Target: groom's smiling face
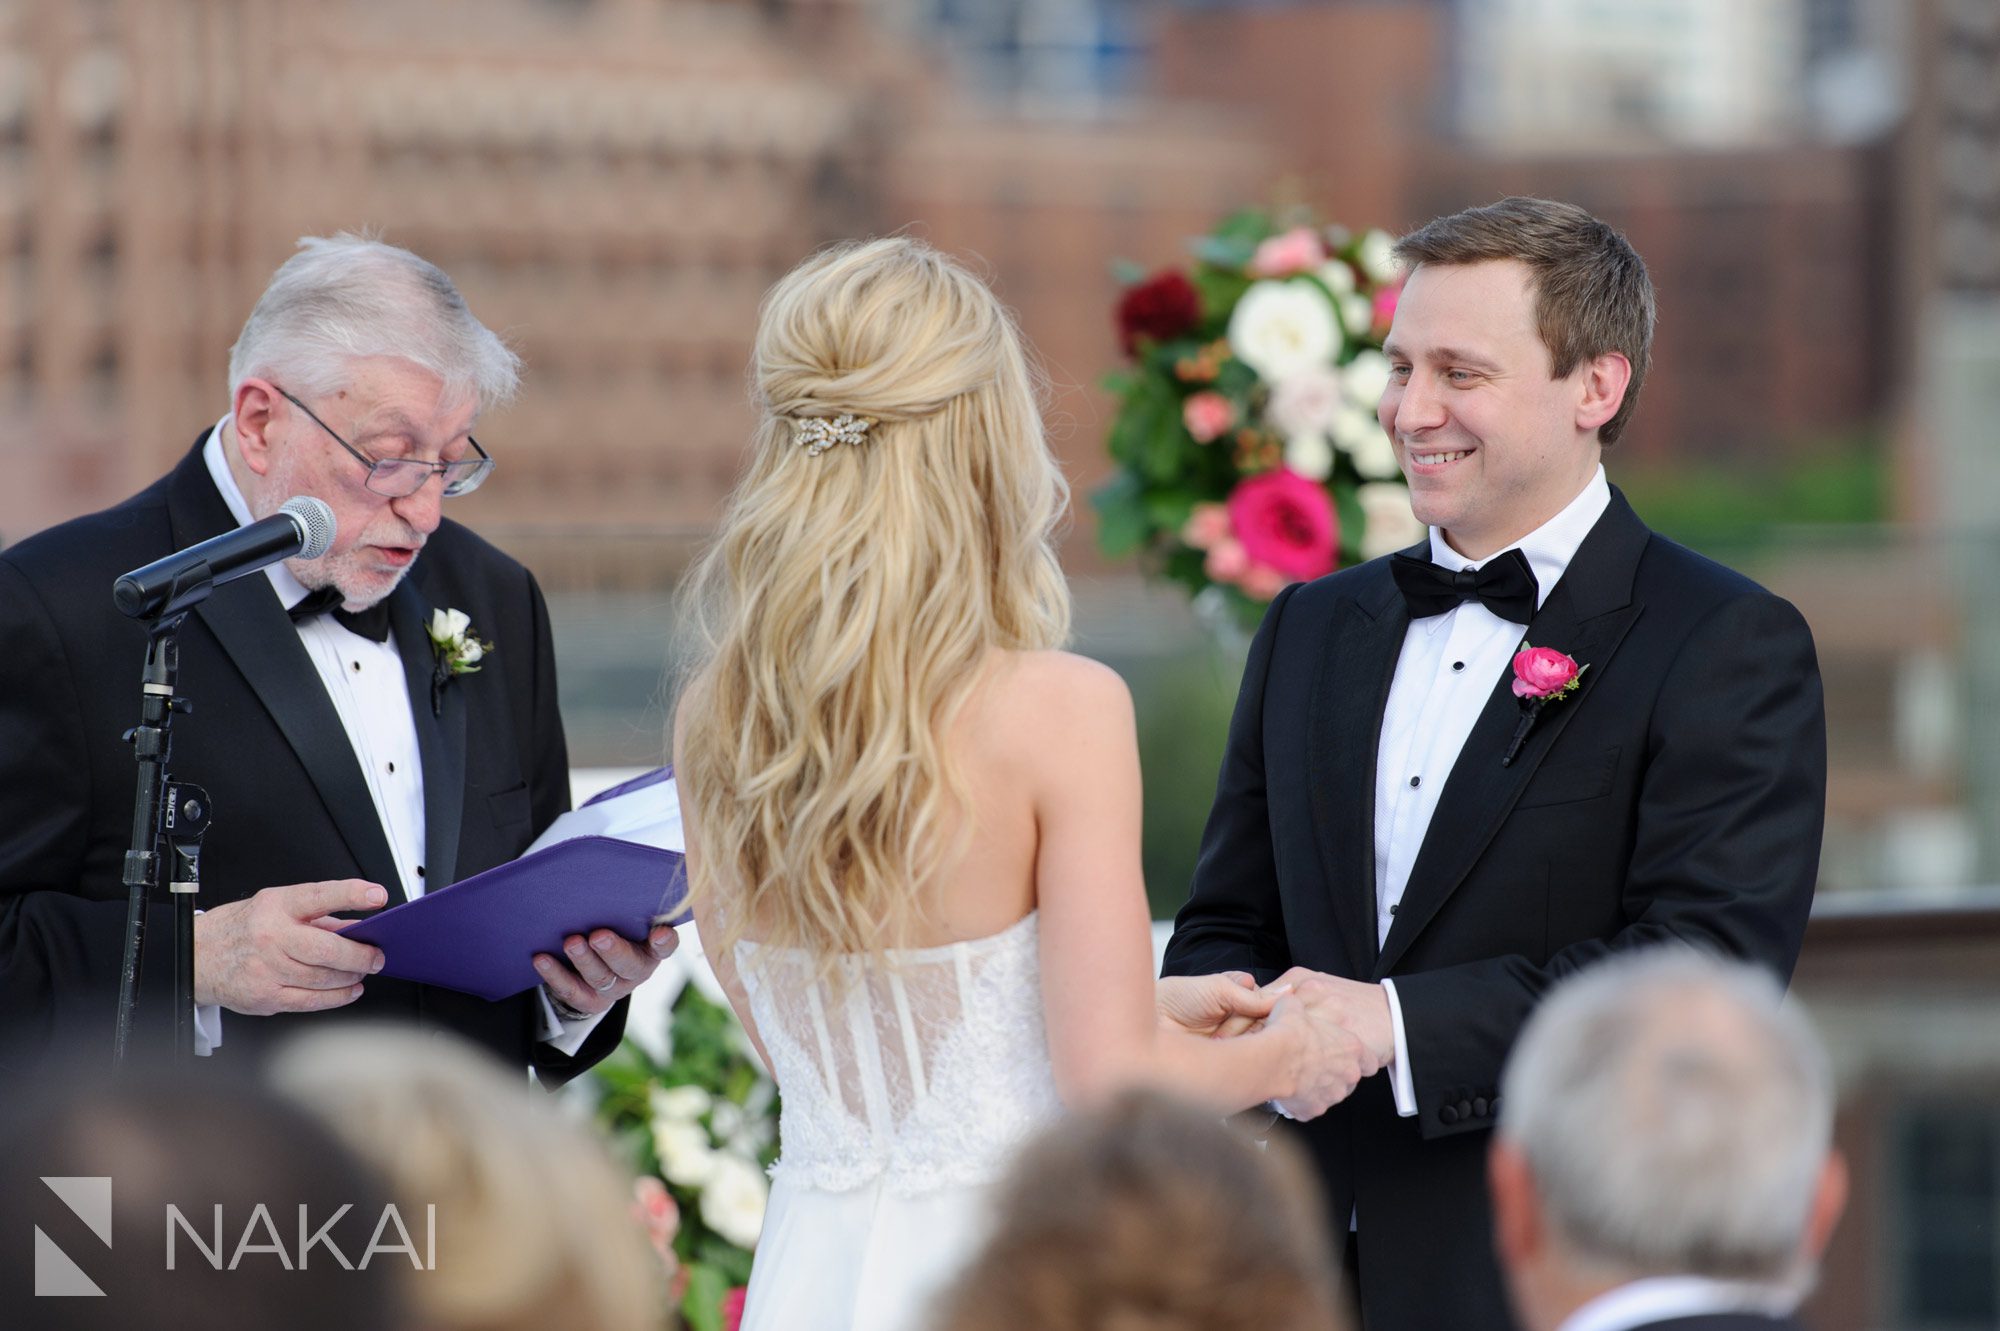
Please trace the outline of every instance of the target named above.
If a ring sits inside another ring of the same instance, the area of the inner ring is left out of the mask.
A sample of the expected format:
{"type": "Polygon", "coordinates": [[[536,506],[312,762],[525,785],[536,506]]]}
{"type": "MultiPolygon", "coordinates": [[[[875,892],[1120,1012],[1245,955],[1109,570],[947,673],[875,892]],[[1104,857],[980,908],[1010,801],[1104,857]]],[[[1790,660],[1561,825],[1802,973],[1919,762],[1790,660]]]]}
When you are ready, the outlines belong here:
{"type": "Polygon", "coordinates": [[[1589,483],[1601,453],[1589,400],[1586,366],[1562,380],[1552,377],[1550,353],[1537,332],[1529,268],[1517,260],[1496,260],[1463,265],[1419,265],[1403,286],[1385,347],[1393,372],[1377,409],[1409,484],[1412,507],[1419,520],[1442,529],[1452,547],[1468,558],[1483,559],[1521,539],[1561,511],[1589,483]]]}

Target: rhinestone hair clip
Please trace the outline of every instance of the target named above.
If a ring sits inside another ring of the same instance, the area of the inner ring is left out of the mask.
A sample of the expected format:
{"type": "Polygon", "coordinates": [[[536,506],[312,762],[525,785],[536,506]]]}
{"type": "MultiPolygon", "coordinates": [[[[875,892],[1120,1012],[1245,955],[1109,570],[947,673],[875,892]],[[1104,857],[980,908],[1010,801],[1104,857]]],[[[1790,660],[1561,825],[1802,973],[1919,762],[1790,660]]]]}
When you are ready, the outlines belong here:
{"type": "Polygon", "coordinates": [[[805,448],[809,457],[816,457],[835,444],[861,445],[865,440],[867,431],[876,422],[870,418],[845,413],[832,418],[801,418],[794,421],[796,443],[805,448]]]}

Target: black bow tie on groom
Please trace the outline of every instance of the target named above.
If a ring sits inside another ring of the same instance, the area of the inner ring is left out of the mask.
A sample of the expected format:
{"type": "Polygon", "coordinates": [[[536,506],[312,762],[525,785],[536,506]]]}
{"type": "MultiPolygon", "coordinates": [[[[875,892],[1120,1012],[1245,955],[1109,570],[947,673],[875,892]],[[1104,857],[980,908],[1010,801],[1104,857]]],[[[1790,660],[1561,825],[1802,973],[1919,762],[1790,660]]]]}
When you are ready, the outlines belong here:
{"type": "Polygon", "coordinates": [[[1528,559],[1517,547],[1491,558],[1481,568],[1450,571],[1430,561],[1400,554],[1392,555],[1391,572],[1414,620],[1448,612],[1466,601],[1478,601],[1502,621],[1529,624],[1537,607],[1538,586],[1528,559]]]}
{"type": "Polygon", "coordinates": [[[351,612],[342,608],[343,595],[337,588],[329,586],[310,592],[288,611],[294,623],[323,614],[331,614],[336,621],[353,633],[378,643],[388,641],[390,616],[387,598],[362,610],[351,612]]]}

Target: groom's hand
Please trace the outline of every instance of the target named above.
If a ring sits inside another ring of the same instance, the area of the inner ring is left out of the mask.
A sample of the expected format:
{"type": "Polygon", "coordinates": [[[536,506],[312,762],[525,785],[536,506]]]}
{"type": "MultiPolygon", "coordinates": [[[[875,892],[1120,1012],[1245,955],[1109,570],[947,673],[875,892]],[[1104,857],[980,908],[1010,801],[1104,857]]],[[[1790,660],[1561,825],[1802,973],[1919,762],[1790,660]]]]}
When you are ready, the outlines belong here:
{"type": "Polygon", "coordinates": [[[1354,1033],[1361,1045],[1363,1057],[1362,1077],[1374,1075],[1393,1062],[1395,1045],[1387,994],[1380,984],[1360,982],[1327,975],[1301,967],[1294,967],[1265,987],[1267,992],[1275,993],[1289,986],[1296,988],[1312,980],[1316,1006],[1330,1012],[1334,1019],[1354,1033]]]}
{"type": "Polygon", "coordinates": [[[1229,1037],[1247,1032],[1268,1017],[1278,996],[1275,991],[1258,990],[1253,976],[1245,972],[1233,971],[1210,975],[1164,977],[1156,982],[1156,1006],[1162,1023],[1192,1034],[1210,1037],[1229,1037]]]}
{"type": "Polygon", "coordinates": [[[545,953],[537,953],[533,962],[551,996],[570,1009],[588,1014],[602,1013],[649,978],[662,960],[673,953],[678,943],[678,935],[671,927],[655,926],[644,943],[635,943],[606,928],[595,929],[588,935],[571,935],[565,940],[563,954],[567,962],[545,953]]]}

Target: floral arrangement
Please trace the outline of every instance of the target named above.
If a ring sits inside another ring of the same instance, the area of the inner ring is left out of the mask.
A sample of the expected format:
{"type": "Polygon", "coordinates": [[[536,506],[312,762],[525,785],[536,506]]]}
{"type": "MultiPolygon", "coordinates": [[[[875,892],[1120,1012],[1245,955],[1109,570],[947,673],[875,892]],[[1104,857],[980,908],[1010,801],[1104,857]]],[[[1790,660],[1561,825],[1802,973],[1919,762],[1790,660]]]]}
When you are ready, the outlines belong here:
{"type": "Polygon", "coordinates": [[[743,1296],[768,1197],[767,1166],[776,1155],[777,1093],[750,1050],[745,1032],[725,1003],[704,993],[702,983],[686,982],[671,1005],[663,1057],[630,1036],[593,1072],[599,1094],[598,1114],[640,1175],[635,1206],[671,1272],[673,1295],[690,1331],[733,1331],[742,1316],[743,1296]]]}
{"type": "Polygon", "coordinates": [[[1130,276],[1115,313],[1127,364],[1104,381],[1120,402],[1107,444],[1119,470],[1094,496],[1101,550],[1112,557],[1140,554],[1152,570],[1188,588],[1201,608],[1228,606],[1238,621],[1253,622],[1282,587],[1403,547],[1421,538],[1391,444],[1374,415],[1390,369],[1381,349],[1401,284],[1389,237],[1243,211],[1194,243],[1192,266],[1130,276]]]}

